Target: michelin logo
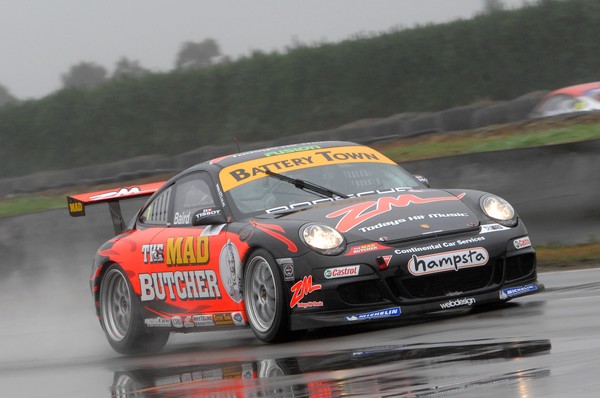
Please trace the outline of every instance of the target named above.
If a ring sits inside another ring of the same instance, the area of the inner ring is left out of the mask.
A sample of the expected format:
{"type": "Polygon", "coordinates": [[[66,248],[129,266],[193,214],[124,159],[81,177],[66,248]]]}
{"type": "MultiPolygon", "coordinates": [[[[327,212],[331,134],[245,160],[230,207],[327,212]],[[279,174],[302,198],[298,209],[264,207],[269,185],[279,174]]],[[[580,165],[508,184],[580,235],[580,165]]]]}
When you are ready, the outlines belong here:
{"type": "Polygon", "coordinates": [[[387,318],[396,317],[401,315],[401,307],[393,307],[395,308],[390,308],[382,310],[359,314],[345,317],[347,321],[359,321],[375,319],[380,319],[387,318]]]}
{"type": "Polygon", "coordinates": [[[533,284],[532,284],[511,288],[500,290],[499,295],[500,299],[504,300],[510,298],[522,295],[530,292],[537,291],[538,289],[537,285],[533,284]]]}

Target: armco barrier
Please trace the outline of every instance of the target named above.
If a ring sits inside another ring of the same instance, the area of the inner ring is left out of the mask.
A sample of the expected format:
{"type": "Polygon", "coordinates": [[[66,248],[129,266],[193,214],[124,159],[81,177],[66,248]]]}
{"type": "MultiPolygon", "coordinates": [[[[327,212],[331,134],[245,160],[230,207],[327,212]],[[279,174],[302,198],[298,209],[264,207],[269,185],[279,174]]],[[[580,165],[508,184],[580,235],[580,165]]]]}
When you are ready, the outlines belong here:
{"type": "MultiPolygon", "coordinates": [[[[381,138],[401,138],[430,133],[461,130],[526,119],[535,104],[546,92],[541,91],[527,94],[508,102],[496,102],[459,107],[433,113],[406,113],[384,118],[371,120],[367,123],[324,131],[310,132],[259,143],[243,144],[241,150],[251,150],[256,148],[323,140],[345,140],[369,143],[381,138]]],[[[82,167],[69,170],[49,171],[22,177],[0,179],[0,197],[12,194],[27,193],[60,188],[82,184],[93,184],[117,182],[130,177],[134,178],[179,171],[197,163],[237,151],[235,144],[225,146],[207,146],[175,156],[149,155],[105,164],[82,167]]]]}
{"type": "Polygon", "coordinates": [[[600,139],[566,144],[464,155],[403,163],[402,166],[412,173],[426,176],[433,187],[475,189],[497,194],[510,201],[527,224],[534,242],[547,244],[555,242],[574,244],[600,240],[600,139]]]}

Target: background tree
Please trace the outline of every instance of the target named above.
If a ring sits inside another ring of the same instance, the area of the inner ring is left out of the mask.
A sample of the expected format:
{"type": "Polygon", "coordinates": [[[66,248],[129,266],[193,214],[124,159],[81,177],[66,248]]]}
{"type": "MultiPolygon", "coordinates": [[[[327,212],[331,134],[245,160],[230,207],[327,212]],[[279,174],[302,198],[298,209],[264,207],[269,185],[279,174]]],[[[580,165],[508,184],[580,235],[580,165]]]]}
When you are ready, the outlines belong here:
{"type": "Polygon", "coordinates": [[[1,107],[10,103],[14,103],[18,101],[17,100],[10,92],[6,87],[0,84],[0,107],[1,107]]]}
{"type": "Polygon", "coordinates": [[[500,11],[505,9],[505,5],[502,0],[484,0],[484,6],[483,10],[484,14],[489,14],[495,12],[500,11]]]}
{"type": "Polygon", "coordinates": [[[211,65],[212,59],[220,55],[220,50],[218,44],[214,39],[208,38],[201,42],[185,42],[177,55],[175,68],[178,69],[202,68],[211,65]]]}
{"type": "Polygon", "coordinates": [[[62,75],[63,87],[66,88],[93,88],[105,82],[107,78],[107,71],[104,67],[90,62],[82,62],[71,67],[68,73],[62,75]]]}
{"type": "Polygon", "coordinates": [[[150,73],[150,71],[142,67],[139,62],[134,60],[130,60],[126,57],[122,57],[116,64],[115,69],[113,73],[112,78],[116,79],[121,78],[135,78],[140,77],[146,75],[150,73]]]}

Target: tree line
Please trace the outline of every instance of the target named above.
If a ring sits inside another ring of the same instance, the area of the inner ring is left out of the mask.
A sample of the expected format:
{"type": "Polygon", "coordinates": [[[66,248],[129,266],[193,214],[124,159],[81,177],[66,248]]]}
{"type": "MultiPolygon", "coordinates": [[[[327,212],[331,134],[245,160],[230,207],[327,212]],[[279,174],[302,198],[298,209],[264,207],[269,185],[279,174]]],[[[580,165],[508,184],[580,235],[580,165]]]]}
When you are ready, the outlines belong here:
{"type": "Polygon", "coordinates": [[[178,154],[204,145],[230,143],[235,136],[240,142],[260,141],[304,132],[329,129],[363,118],[384,117],[399,113],[433,111],[484,101],[512,99],[530,91],[550,89],[581,82],[598,80],[600,72],[600,3],[596,0],[545,0],[516,10],[499,9],[471,19],[386,32],[378,35],[356,36],[342,42],[309,45],[297,44],[282,53],[257,51],[246,57],[195,68],[183,67],[168,73],[150,73],[110,80],[90,88],[75,87],[62,90],[40,100],[8,104],[0,109],[1,177],[101,163],[147,154],[178,154]]]}

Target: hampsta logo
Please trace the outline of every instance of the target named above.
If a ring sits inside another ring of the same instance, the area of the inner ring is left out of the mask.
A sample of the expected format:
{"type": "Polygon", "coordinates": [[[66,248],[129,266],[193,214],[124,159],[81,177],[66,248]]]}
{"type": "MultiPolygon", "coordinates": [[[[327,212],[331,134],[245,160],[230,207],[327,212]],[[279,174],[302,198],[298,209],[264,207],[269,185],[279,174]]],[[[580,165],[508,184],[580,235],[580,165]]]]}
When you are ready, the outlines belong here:
{"type": "Polygon", "coordinates": [[[438,272],[455,271],[465,268],[486,265],[489,259],[488,251],[481,247],[477,247],[468,249],[445,252],[428,255],[420,256],[413,254],[408,263],[408,269],[411,274],[416,276],[420,276],[438,272]]]}

